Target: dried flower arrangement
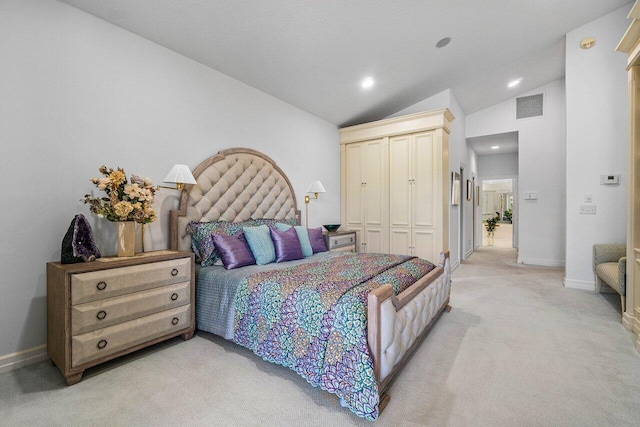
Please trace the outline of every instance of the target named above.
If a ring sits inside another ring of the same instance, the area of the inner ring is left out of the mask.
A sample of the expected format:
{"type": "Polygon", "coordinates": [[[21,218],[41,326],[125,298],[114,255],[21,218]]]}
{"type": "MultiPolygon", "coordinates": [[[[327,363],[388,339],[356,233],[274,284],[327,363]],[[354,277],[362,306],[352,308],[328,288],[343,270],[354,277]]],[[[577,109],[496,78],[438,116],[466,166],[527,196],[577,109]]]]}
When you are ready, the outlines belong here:
{"type": "Polygon", "coordinates": [[[120,168],[114,169],[101,166],[98,170],[104,177],[91,179],[91,182],[106,193],[106,197],[98,198],[86,193],[83,203],[89,204],[90,212],[102,218],[106,218],[111,221],[133,221],[143,224],[153,222],[156,218],[156,213],[151,207],[156,190],[150,179],[132,175],[128,184],[124,170],[120,168]]]}

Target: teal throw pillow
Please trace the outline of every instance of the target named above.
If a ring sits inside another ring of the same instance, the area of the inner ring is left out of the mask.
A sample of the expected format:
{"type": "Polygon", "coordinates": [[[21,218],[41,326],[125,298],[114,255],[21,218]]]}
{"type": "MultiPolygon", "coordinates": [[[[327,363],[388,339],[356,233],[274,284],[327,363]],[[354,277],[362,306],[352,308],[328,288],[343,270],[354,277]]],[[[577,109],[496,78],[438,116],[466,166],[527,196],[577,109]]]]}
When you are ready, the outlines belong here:
{"type": "Polygon", "coordinates": [[[256,227],[243,227],[243,231],[248,244],[255,259],[257,265],[265,265],[276,261],[275,247],[271,238],[271,237],[268,225],[261,225],[256,227]]]}
{"type": "MultiPolygon", "coordinates": [[[[313,255],[313,251],[311,245],[307,230],[304,226],[293,226],[296,232],[302,249],[303,256],[306,257],[313,255]]],[[[275,228],[280,231],[287,231],[291,226],[287,224],[281,223],[276,223],[275,228]]]]}

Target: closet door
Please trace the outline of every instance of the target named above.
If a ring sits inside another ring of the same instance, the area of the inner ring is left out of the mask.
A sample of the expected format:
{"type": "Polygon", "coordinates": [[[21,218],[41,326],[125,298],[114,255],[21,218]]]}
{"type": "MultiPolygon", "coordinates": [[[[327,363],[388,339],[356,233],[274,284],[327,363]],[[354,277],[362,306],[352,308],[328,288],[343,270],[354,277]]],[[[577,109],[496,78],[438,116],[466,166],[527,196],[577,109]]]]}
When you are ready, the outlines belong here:
{"type": "Polygon", "coordinates": [[[390,158],[390,219],[389,223],[391,228],[404,227],[410,227],[412,214],[411,201],[412,177],[411,171],[412,155],[412,139],[410,135],[401,136],[390,138],[389,146],[390,158]]]}
{"type": "Polygon", "coordinates": [[[411,237],[412,243],[412,255],[434,262],[438,260],[439,251],[435,246],[436,238],[436,230],[434,229],[413,228],[411,237]]]}
{"type": "Polygon", "coordinates": [[[361,156],[362,162],[360,166],[364,184],[364,195],[363,199],[364,209],[365,227],[383,227],[385,219],[386,197],[387,192],[385,186],[385,170],[387,170],[387,158],[383,139],[368,141],[363,143],[363,152],[361,156]]]}
{"type": "Polygon", "coordinates": [[[433,253],[434,204],[436,196],[434,186],[434,136],[432,131],[398,136],[390,139],[390,251],[394,253],[421,256],[433,253]]]}
{"type": "Polygon", "coordinates": [[[411,229],[407,227],[400,228],[390,228],[390,253],[394,254],[405,255],[412,255],[411,246],[412,246],[411,241],[412,238],[411,233],[411,229]]]}
{"type": "Polygon", "coordinates": [[[367,227],[364,231],[365,239],[364,252],[369,253],[388,253],[386,233],[382,227],[367,227]]]}
{"type": "Polygon", "coordinates": [[[349,144],[345,146],[346,168],[346,224],[344,224],[347,230],[363,229],[365,223],[364,212],[364,191],[365,181],[363,175],[362,167],[363,163],[362,159],[366,148],[364,144],[349,144]]]}
{"type": "Polygon", "coordinates": [[[347,144],[345,148],[346,210],[346,229],[358,232],[359,240],[358,251],[384,253],[388,252],[388,229],[387,220],[388,198],[387,182],[388,166],[387,142],[384,138],[359,143],[347,144]]]}
{"type": "Polygon", "coordinates": [[[426,132],[412,135],[412,150],[411,177],[413,185],[411,186],[412,192],[412,207],[411,205],[412,216],[411,227],[424,227],[435,228],[434,213],[434,207],[437,201],[435,200],[437,196],[434,187],[434,159],[436,159],[434,151],[434,136],[433,132],[426,132]]]}

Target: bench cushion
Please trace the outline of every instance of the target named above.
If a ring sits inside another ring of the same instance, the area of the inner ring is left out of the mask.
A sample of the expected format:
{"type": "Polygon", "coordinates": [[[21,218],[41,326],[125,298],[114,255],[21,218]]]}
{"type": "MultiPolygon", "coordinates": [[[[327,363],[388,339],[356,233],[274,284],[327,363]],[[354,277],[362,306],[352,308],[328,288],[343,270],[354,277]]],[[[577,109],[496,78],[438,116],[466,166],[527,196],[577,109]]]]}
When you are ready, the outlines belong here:
{"type": "Polygon", "coordinates": [[[618,262],[608,262],[606,263],[598,264],[596,267],[596,275],[608,285],[619,293],[621,294],[621,290],[619,278],[618,267],[618,262]]]}

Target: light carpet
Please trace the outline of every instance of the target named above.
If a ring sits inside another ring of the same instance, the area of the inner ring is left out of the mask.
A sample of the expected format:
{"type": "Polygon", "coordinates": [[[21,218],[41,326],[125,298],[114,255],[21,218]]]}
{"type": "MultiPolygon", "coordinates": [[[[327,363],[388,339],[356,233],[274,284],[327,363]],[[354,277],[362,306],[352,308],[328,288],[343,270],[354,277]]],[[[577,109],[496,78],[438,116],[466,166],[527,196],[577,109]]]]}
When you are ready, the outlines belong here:
{"type": "Polygon", "coordinates": [[[640,426],[640,355],[634,347],[634,336],[620,324],[619,299],[614,295],[600,295],[563,288],[561,269],[517,265],[515,249],[480,248],[454,272],[450,314],[445,312],[389,390],[391,402],[376,423],[362,420],[339,406],[336,397],[312,387],[290,370],[264,361],[247,350],[201,331],[187,343],[177,338],[89,370],[80,383],[67,388],[58,370],[47,361],[0,375],[0,426],[405,426],[640,426]]]}

